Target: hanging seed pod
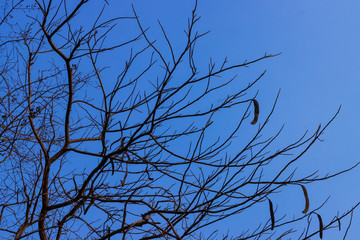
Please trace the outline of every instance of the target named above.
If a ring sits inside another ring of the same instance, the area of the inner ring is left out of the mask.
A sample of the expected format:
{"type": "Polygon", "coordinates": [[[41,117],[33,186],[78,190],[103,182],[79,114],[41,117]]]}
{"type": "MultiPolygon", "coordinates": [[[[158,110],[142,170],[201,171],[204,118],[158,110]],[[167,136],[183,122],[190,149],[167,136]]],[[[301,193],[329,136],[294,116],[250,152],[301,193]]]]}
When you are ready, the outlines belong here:
{"type": "Polygon", "coordinates": [[[273,205],[270,199],[268,199],[269,205],[270,214],[271,220],[271,230],[275,229],[274,228],[275,222],[274,212],[273,209],[273,205]]]}
{"type": "Polygon", "coordinates": [[[120,180],[122,184],[123,187],[125,184],[126,179],[128,175],[128,165],[126,162],[126,169],[125,174],[123,180],[120,180]]]}
{"type": "Polygon", "coordinates": [[[124,136],[121,140],[120,148],[121,146],[122,150],[124,148],[124,144],[125,138],[124,136]]]}
{"type": "Polygon", "coordinates": [[[341,230],[341,223],[339,218],[337,217],[336,216],[338,223],[338,228],[340,232],[341,230]]]}
{"type": "Polygon", "coordinates": [[[89,209],[94,202],[95,200],[92,198],[89,205],[85,208],[84,213],[84,215],[86,215],[89,209]]]}
{"type": "Polygon", "coordinates": [[[305,207],[303,211],[301,212],[304,214],[306,214],[308,212],[309,208],[309,199],[307,191],[308,190],[304,187],[306,186],[300,185],[302,188],[305,199],[305,207]]]}
{"type": "Polygon", "coordinates": [[[254,118],[252,122],[250,123],[253,125],[257,123],[259,114],[259,104],[257,100],[253,99],[252,99],[254,106],[254,118]]]}
{"type": "Polygon", "coordinates": [[[322,219],[320,215],[316,213],[318,217],[319,223],[319,234],[321,240],[323,236],[323,223],[322,219]]]}
{"type": "Polygon", "coordinates": [[[112,169],[112,174],[110,175],[114,175],[115,167],[114,163],[114,159],[112,158],[110,158],[110,161],[112,169]]]}

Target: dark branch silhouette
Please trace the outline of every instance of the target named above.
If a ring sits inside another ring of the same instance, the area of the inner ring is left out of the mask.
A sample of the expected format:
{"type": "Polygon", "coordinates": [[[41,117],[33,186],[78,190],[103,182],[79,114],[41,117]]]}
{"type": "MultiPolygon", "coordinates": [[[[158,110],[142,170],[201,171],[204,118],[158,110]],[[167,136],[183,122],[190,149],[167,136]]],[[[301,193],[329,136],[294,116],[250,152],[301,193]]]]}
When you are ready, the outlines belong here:
{"type": "Polygon", "coordinates": [[[207,33],[198,32],[197,1],[190,15],[183,40],[174,41],[160,22],[158,28],[161,36],[154,36],[133,7],[129,16],[110,16],[106,13],[112,6],[111,2],[103,1],[104,7],[97,10],[91,5],[102,1],[50,1],[5,0],[1,5],[0,27],[2,35],[0,39],[0,165],[2,180],[0,186],[0,236],[4,239],[215,239],[229,239],[224,232],[216,236],[216,224],[235,215],[247,220],[249,209],[268,205],[271,210],[257,217],[259,225],[243,230],[235,239],[274,239],[293,238],[306,239],[338,226],[343,218],[350,215],[358,205],[331,220],[321,218],[317,211],[325,204],[312,201],[309,205],[309,198],[305,185],[335,177],[356,167],[323,176],[315,173],[295,178],[296,163],[320,137],[339,112],[326,124],[281,148],[274,146],[282,128],[267,137],[263,135],[274,113],[279,94],[271,106],[261,103],[263,111],[260,115],[256,83],[264,77],[265,70],[248,83],[237,78],[236,74],[243,69],[279,55],[270,54],[231,65],[226,58],[220,65],[212,60],[207,64],[199,61],[195,46],[207,33]],[[277,210],[282,206],[269,197],[289,187],[297,188],[301,185],[303,192],[298,198],[305,197],[305,211],[289,213],[292,217],[278,215],[277,210]],[[320,228],[312,231],[310,227],[311,218],[317,214],[320,228]],[[233,119],[218,120],[233,110],[233,119]],[[130,24],[132,31],[123,28],[124,24],[130,24]],[[303,230],[298,223],[308,224],[303,230]]]}

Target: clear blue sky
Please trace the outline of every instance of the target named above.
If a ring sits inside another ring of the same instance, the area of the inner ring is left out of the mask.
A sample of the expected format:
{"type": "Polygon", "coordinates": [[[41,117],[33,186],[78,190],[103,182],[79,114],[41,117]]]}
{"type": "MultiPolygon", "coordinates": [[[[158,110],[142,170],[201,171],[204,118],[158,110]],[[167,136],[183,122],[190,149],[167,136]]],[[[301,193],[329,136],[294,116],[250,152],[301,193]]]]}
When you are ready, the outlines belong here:
{"type": "MultiPolygon", "coordinates": [[[[197,29],[201,32],[212,31],[198,43],[198,60],[206,65],[210,57],[219,62],[226,57],[234,64],[263,56],[265,52],[275,54],[281,52],[280,56],[266,60],[247,69],[239,71],[239,78],[250,80],[255,79],[265,68],[268,72],[256,88],[259,92],[258,98],[262,114],[269,112],[278,91],[281,87],[281,95],[271,124],[267,132],[271,136],[285,123],[283,134],[277,143],[279,147],[297,140],[306,130],[315,131],[320,123],[325,124],[342,104],[341,113],[322,137],[325,141],[317,143],[298,163],[299,173],[308,174],[319,169],[319,174],[333,173],[349,167],[360,161],[357,151],[360,147],[360,108],[356,107],[360,96],[360,16],[360,2],[356,0],[260,0],[256,1],[234,0],[221,1],[213,0],[199,0],[198,14],[202,17],[197,29]]],[[[125,1],[107,0],[112,4],[105,14],[127,16],[131,15],[131,3],[133,3],[143,25],[150,28],[149,33],[152,39],[160,38],[160,30],[157,24],[158,18],[168,32],[171,41],[182,43],[188,17],[190,17],[194,1],[144,0],[125,1]]],[[[324,225],[339,212],[343,212],[360,200],[360,192],[357,188],[360,183],[360,169],[356,169],[350,173],[329,181],[317,184],[307,185],[310,199],[310,209],[322,203],[328,196],[332,196],[323,209],[319,211],[323,217],[324,225]]],[[[303,209],[304,202],[301,189],[288,189],[272,199],[280,214],[287,213],[289,217],[303,209]]],[[[228,227],[232,228],[229,234],[239,232],[246,223],[255,223],[258,219],[255,214],[244,218],[232,218],[212,227],[226,231],[228,227]]],[[[359,209],[355,214],[352,228],[347,239],[355,239],[360,233],[359,209]]],[[[324,233],[324,239],[339,239],[344,234],[347,222],[343,221],[343,231],[339,234],[335,229],[324,233]]],[[[124,21],[124,32],[119,34],[119,38],[127,31],[131,32],[136,25],[124,21]]],[[[268,214],[268,207],[264,203],[264,208],[253,213],[268,214]]],[[[237,113],[233,112],[231,117],[236,118],[237,113]]],[[[118,60],[115,56],[108,61],[118,60]]],[[[314,221],[315,228],[318,223],[314,221]]]]}
{"type": "MultiPolygon", "coordinates": [[[[330,119],[340,105],[343,105],[340,114],[323,136],[324,142],[316,144],[299,162],[299,172],[308,173],[318,169],[320,174],[330,173],[347,168],[360,160],[358,155],[360,130],[360,109],[357,104],[360,97],[360,16],[360,2],[355,0],[305,0],[301,1],[285,0],[261,0],[257,1],[231,0],[225,1],[199,0],[199,13],[202,17],[199,30],[212,32],[199,44],[199,56],[207,62],[210,56],[220,61],[227,55],[231,63],[259,57],[266,53],[283,53],[279,56],[263,62],[242,73],[244,77],[255,77],[261,70],[268,69],[267,74],[258,86],[260,103],[262,112],[268,112],[279,88],[281,88],[281,95],[272,125],[274,132],[285,122],[285,131],[278,145],[281,145],[294,140],[307,130],[314,131],[320,123],[324,123],[330,119]]],[[[349,208],[360,199],[360,191],[356,188],[360,183],[360,169],[324,183],[307,185],[312,206],[319,204],[329,196],[332,196],[326,206],[320,212],[323,216],[324,223],[331,220],[336,214],[349,208]]],[[[193,1],[170,1],[160,0],[154,1],[136,0],[134,5],[144,25],[149,26],[155,39],[157,31],[156,20],[159,19],[168,31],[173,40],[182,35],[187,16],[190,16],[193,1]]],[[[280,193],[276,203],[280,213],[284,213],[288,210],[302,208],[303,201],[301,193],[291,191],[280,193]]],[[[353,239],[360,235],[360,218],[358,209],[354,217],[353,228],[349,231],[348,239],[353,239]]],[[[231,219],[216,227],[224,229],[240,225],[237,219],[231,219]]],[[[336,229],[324,234],[324,239],[340,239],[344,230],[338,235],[336,229]]],[[[126,1],[129,5],[121,7],[121,11],[128,12],[131,1],[126,1]]],[[[345,229],[346,222],[342,222],[345,229]]],[[[290,218],[293,213],[288,213],[290,218]]]]}
{"type": "MultiPolygon", "coordinates": [[[[322,137],[325,141],[316,143],[298,163],[298,173],[306,175],[318,170],[320,175],[337,172],[350,167],[360,160],[358,152],[360,148],[360,109],[357,104],[360,98],[360,1],[356,0],[241,0],[199,0],[198,13],[201,17],[197,30],[201,32],[212,31],[198,43],[197,60],[207,66],[210,56],[219,63],[226,57],[233,64],[261,57],[265,52],[274,54],[282,52],[280,56],[256,64],[247,69],[239,70],[239,85],[241,79],[254,80],[263,70],[267,69],[266,75],[257,85],[255,90],[259,90],[258,98],[260,105],[260,121],[264,121],[263,116],[269,112],[279,89],[281,89],[280,98],[272,121],[266,133],[270,136],[285,124],[284,132],[277,142],[279,148],[298,139],[307,130],[314,132],[320,123],[325,124],[342,104],[341,113],[322,137]]],[[[183,43],[186,24],[194,4],[194,0],[175,1],[171,0],[107,0],[112,5],[104,12],[110,16],[132,16],[131,4],[133,3],[144,27],[150,27],[149,36],[153,39],[161,38],[161,32],[156,20],[161,21],[175,47],[183,43]]],[[[319,211],[323,218],[324,224],[328,223],[338,212],[342,213],[360,200],[360,168],[329,181],[315,184],[307,185],[310,201],[310,210],[319,205],[330,196],[329,202],[319,211]]],[[[301,189],[289,188],[271,198],[277,210],[277,215],[286,214],[291,217],[303,209],[304,201],[301,189]]],[[[212,230],[216,228],[225,232],[230,227],[230,234],[239,233],[246,224],[255,224],[259,219],[256,214],[268,215],[268,206],[265,202],[263,208],[256,209],[248,216],[235,217],[212,226],[212,230]]],[[[355,212],[353,224],[347,239],[357,239],[360,234],[360,208],[355,212]]],[[[335,229],[324,233],[324,239],[342,239],[348,219],[342,223],[343,229],[340,233],[335,229]]],[[[122,26],[124,30],[116,36],[121,40],[126,34],[133,32],[137,25],[130,21],[124,21],[122,26]]],[[[104,1],[97,0],[88,2],[90,10],[100,9],[104,1]]],[[[117,56],[109,57],[107,61],[124,61],[128,55],[121,59],[117,56]]],[[[231,112],[227,119],[237,118],[237,112],[231,112]]],[[[87,23],[88,19],[81,18],[78,23],[87,23]]],[[[312,224],[317,227],[316,218],[312,224]]]]}
{"type": "MultiPolygon", "coordinates": [[[[284,123],[285,129],[279,143],[279,147],[294,140],[303,134],[306,130],[315,131],[318,125],[330,119],[340,105],[343,105],[340,114],[323,136],[324,142],[316,144],[298,163],[299,173],[306,174],[318,169],[320,174],[331,173],[347,168],[359,161],[358,150],[360,146],[360,109],[357,105],[360,97],[360,17],[360,2],[356,0],[304,0],[300,1],[288,0],[260,0],[256,1],[234,0],[221,1],[211,0],[200,0],[198,8],[201,19],[198,30],[203,31],[211,30],[210,34],[199,43],[198,57],[207,62],[210,56],[221,62],[226,55],[232,64],[259,57],[267,53],[282,53],[280,56],[260,63],[240,73],[242,77],[252,79],[263,70],[268,69],[265,78],[258,84],[261,113],[269,111],[277,92],[281,88],[280,99],[268,133],[274,132],[284,123]]],[[[110,8],[113,14],[130,14],[132,2],[145,27],[151,27],[150,33],[154,40],[160,33],[156,20],[159,19],[174,42],[184,37],[183,30],[186,26],[186,22],[191,13],[193,1],[138,0],[132,1],[110,2],[119,6],[110,8]]],[[[360,183],[360,168],[326,183],[307,185],[312,208],[319,204],[329,196],[332,196],[321,212],[325,224],[338,213],[348,209],[360,199],[360,191],[356,188],[360,183]]],[[[300,190],[290,190],[282,193],[273,199],[280,213],[288,213],[288,217],[303,208],[303,199],[300,190]]],[[[359,211],[356,211],[348,239],[355,239],[360,233],[359,227],[360,222],[359,211]]],[[[244,220],[234,218],[220,224],[215,227],[223,230],[229,227],[238,228],[244,220]]],[[[346,222],[343,222],[343,230],[340,234],[335,230],[325,232],[324,239],[339,239],[345,231],[346,222]]],[[[265,209],[261,209],[261,214],[268,214],[265,209]]],[[[249,215],[249,222],[256,220],[256,215],[253,220],[249,215]]],[[[229,233],[237,233],[235,229],[229,233]]]]}

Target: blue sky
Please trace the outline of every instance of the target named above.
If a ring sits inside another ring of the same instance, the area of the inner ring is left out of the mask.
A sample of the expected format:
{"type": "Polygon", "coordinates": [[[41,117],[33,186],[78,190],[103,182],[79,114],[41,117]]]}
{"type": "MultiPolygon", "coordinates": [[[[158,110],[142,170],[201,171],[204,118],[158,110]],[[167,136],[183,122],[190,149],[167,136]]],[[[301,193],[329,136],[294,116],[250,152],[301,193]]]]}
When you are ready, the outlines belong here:
{"type": "MultiPolygon", "coordinates": [[[[359,78],[360,74],[360,22],[359,18],[360,2],[353,0],[342,1],[338,0],[261,0],[257,1],[233,0],[222,1],[210,0],[199,0],[198,13],[201,17],[197,30],[201,32],[212,31],[197,44],[197,63],[206,67],[210,57],[220,64],[226,56],[232,65],[260,57],[267,53],[272,54],[281,53],[281,55],[253,65],[249,68],[237,71],[239,86],[257,78],[260,73],[267,68],[267,73],[251,93],[255,94],[259,90],[257,97],[260,104],[260,122],[264,121],[264,117],[270,110],[280,88],[281,92],[277,107],[271,123],[266,132],[270,137],[285,123],[283,134],[276,143],[279,148],[296,140],[307,130],[314,132],[320,123],[325,124],[342,104],[341,112],[322,137],[325,141],[316,143],[298,163],[298,174],[308,174],[319,169],[319,174],[333,173],[350,167],[360,160],[357,151],[360,146],[359,138],[360,134],[360,110],[357,106],[360,90],[359,78]]],[[[124,1],[108,0],[112,6],[105,11],[110,16],[132,16],[131,3],[133,3],[144,27],[150,27],[149,36],[153,39],[159,39],[158,44],[163,44],[157,20],[160,20],[175,48],[185,41],[184,30],[194,4],[193,0],[176,1],[162,0],[128,0],[124,1]]],[[[360,184],[360,169],[356,169],[351,172],[326,182],[307,185],[310,199],[310,210],[331,196],[324,208],[319,211],[326,225],[338,212],[343,212],[360,200],[360,194],[356,187],[360,184]]],[[[287,213],[289,218],[303,209],[304,203],[303,196],[300,188],[289,187],[272,198],[278,215],[287,213]]],[[[253,228],[259,219],[256,214],[268,214],[268,206],[265,202],[262,208],[255,209],[248,216],[234,217],[212,227],[225,231],[230,228],[230,233],[237,234],[247,224],[253,228]]],[[[118,26],[124,30],[113,36],[120,41],[135,32],[136,24],[132,21],[125,20],[118,26]]],[[[355,227],[360,224],[359,209],[354,216],[353,228],[350,230],[348,239],[353,239],[360,234],[360,229],[355,227]]],[[[116,61],[124,61],[127,56],[117,55],[111,53],[104,58],[103,65],[116,61]]],[[[338,233],[335,229],[324,233],[324,239],[340,239],[345,231],[338,233]]],[[[218,117],[217,121],[236,119],[238,112],[225,112],[223,118],[218,117]]],[[[104,2],[100,1],[95,2],[89,1],[89,8],[96,9],[104,2]]],[[[78,24],[87,23],[88,18],[79,18],[78,24]]],[[[111,76],[112,69],[103,72],[106,77],[111,76]]],[[[217,136],[223,132],[212,132],[210,136],[217,136]]],[[[343,221],[343,230],[348,223],[343,221]]],[[[233,152],[236,147],[228,149],[233,152]]],[[[316,229],[316,218],[313,224],[316,229]]],[[[120,49],[116,54],[122,53],[120,49]]]]}
{"type": "MultiPolygon", "coordinates": [[[[300,1],[278,0],[268,0],[252,1],[234,0],[222,1],[208,0],[199,2],[199,14],[202,18],[199,27],[200,31],[212,30],[210,34],[199,43],[199,57],[205,61],[211,56],[220,62],[226,55],[231,63],[259,57],[266,53],[283,53],[279,56],[255,65],[241,73],[244,78],[254,77],[266,68],[268,73],[258,85],[260,106],[263,114],[269,110],[278,90],[282,88],[280,98],[269,134],[285,123],[285,130],[281,138],[280,145],[295,139],[308,129],[313,132],[320,123],[325,124],[342,104],[342,108],[340,114],[323,136],[324,142],[318,143],[299,161],[299,172],[308,173],[319,168],[319,174],[331,173],[349,167],[360,160],[358,154],[360,130],[359,118],[360,110],[357,106],[360,90],[360,49],[358,45],[360,41],[360,2],[354,0],[342,1],[308,0],[300,1]]],[[[359,178],[360,170],[356,170],[325,183],[308,185],[309,195],[313,206],[331,196],[326,206],[320,212],[323,216],[325,222],[341,211],[348,209],[360,199],[360,194],[356,187],[360,182],[359,178]]],[[[134,1],[134,6],[144,25],[151,26],[152,36],[156,37],[156,19],[160,20],[174,40],[181,35],[186,23],[186,18],[190,15],[193,1],[143,1],[134,1]]],[[[280,193],[277,208],[282,209],[293,209],[292,204],[297,201],[301,203],[303,199],[294,198],[294,191],[280,193]]],[[[325,239],[339,239],[340,235],[334,230],[324,235],[325,239]]],[[[349,232],[349,239],[360,234],[360,230],[354,227],[349,232]]],[[[224,223],[218,228],[225,228],[232,225],[233,220],[224,223]]],[[[355,214],[353,226],[358,225],[360,220],[355,214]]]]}

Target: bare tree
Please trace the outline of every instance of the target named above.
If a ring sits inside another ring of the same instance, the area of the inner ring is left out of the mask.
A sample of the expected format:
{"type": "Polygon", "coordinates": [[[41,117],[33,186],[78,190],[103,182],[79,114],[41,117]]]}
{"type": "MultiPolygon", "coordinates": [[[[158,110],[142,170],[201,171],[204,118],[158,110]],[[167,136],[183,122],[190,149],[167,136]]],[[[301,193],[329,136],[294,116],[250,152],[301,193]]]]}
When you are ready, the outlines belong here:
{"type": "Polygon", "coordinates": [[[331,178],[350,169],[330,175],[320,176],[315,173],[295,178],[297,160],[315,143],[337,114],[326,124],[311,134],[307,134],[283,147],[273,146],[274,140],[281,134],[281,129],[268,137],[262,135],[270,120],[276,104],[276,99],[270,112],[264,113],[256,97],[255,84],[264,76],[265,70],[255,79],[240,85],[236,76],[241,69],[275,56],[270,54],[251,60],[231,65],[226,59],[220,64],[210,63],[205,65],[197,61],[195,45],[206,33],[196,31],[196,25],[199,20],[196,1],[188,21],[184,41],[172,42],[160,22],[157,27],[162,33],[156,41],[134,10],[130,16],[108,17],[104,12],[111,8],[111,1],[98,1],[6,0],[1,4],[0,73],[0,125],[1,185],[0,236],[4,239],[134,239],[196,239],[221,238],[210,231],[208,227],[235,215],[246,218],[247,210],[267,205],[270,210],[258,217],[259,224],[250,229],[241,229],[243,233],[233,238],[243,239],[296,238],[305,239],[339,225],[342,218],[350,214],[357,206],[331,220],[323,221],[317,211],[322,205],[310,207],[306,184],[331,178]],[[270,196],[288,186],[300,189],[298,196],[304,198],[304,212],[292,213],[295,217],[278,216],[270,196]],[[235,111],[238,118],[225,122],[218,119],[227,111],[235,111]],[[137,34],[122,32],[121,24],[137,25],[137,34]],[[319,219],[319,229],[309,228],[313,216],[319,219]],[[93,6],[100,3],[105,5],[95,15],[93,6]],[[304,229],[296,227],[298,222],[305,222],[304,229]],[[229,151],[235,141],[237,152],[229,151]]]}

